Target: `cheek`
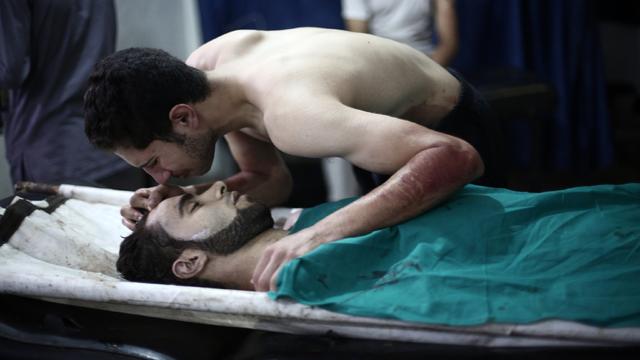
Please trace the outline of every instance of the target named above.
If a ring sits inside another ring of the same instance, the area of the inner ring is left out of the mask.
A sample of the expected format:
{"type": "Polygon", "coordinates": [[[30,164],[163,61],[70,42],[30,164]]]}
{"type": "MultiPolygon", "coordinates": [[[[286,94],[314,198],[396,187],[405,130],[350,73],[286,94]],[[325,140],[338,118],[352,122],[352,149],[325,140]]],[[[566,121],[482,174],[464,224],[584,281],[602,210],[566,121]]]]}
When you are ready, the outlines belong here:
{"type": "Polygon", "coordinates": [[[190,159],[189,159],[181,148],[177,146],[174,146],[161,154],[161,160],[160,162],[163,167],[171,169],[182,166],[183,164],[188,163],[190,159]]]}
{"type": "Polygon", "coordinates": [[[203,168],[202,164],[204,159],[193,158],[185,155],[186,156],[181,156],[181,158],[174,163],[179,170],[190,171],[194,171],[199,172],[203,168]]]}
{"type": "Polygon", "coordinates": [[[188,221],[188,224],[185,224],[192,233],[193,234],[188,237],[193,240],[201,240],[212,236],[227,226],[233,219],[233,215],[226,211],[210,211],[204,212],[204,211],[188,221]]]}
{"type": "Polygon", "coordinates": [[[172,235],[181,240],[194,241],[199,241],[205,239],[217,231],[211,227],[211,225],[197,219],[191,219],[183,219],[170,225],[165,226],[165,229],[172,235]]]}

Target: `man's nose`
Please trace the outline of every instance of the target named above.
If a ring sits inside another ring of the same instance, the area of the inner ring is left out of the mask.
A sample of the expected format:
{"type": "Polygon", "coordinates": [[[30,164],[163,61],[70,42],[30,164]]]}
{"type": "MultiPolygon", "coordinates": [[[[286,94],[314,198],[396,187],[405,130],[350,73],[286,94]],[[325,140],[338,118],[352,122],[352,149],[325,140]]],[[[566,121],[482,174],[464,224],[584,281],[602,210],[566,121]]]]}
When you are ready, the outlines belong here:
{"type": "Polygon", "coordinates": [[[144,170],[159,184],[165,184],[171,176],[171,172],[167,170],[159,169],[152,169],[148,170],[144,170]]]}
{"type": "Polygon", "coordinates": [[[211,190],[218,198],[222,197],[226,190],[227,189],[225,183],[221,181],[216,181],[212,186],[211,190]]]}
{"type": "Polygon", "coordinates": [[[226,191],[226,187],[224,183],[220,181],[216,181],[207,189],[199,195],[197,195],[198,201],[203,202],[215,201],[220,200],[223,196],[224,192],[226,191]]]}

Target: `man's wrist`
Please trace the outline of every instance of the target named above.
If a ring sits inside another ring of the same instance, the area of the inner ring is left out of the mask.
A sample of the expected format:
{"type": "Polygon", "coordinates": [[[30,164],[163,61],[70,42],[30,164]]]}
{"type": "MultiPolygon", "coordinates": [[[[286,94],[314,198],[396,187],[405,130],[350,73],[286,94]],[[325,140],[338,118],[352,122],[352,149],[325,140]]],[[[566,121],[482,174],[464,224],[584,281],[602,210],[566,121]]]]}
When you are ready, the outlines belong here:
{"type": "Polygon", "coordinates": [[[340,233],[337,228],[332,226],[329,222],[321,221],[306,229],[310,234],[310,238],[312,242],[317,243],[318,245],[338,240],[344,237],[340,233]]]}

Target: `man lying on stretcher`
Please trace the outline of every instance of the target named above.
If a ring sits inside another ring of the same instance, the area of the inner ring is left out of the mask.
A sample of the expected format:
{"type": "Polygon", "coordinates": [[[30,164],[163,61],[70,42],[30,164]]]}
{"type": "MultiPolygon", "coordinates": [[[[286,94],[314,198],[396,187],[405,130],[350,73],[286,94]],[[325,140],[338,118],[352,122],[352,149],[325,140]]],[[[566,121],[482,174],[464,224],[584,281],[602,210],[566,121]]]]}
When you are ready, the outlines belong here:
{"type": "MultiPolygon", "coordinates": [[[[490,322],[527,323],[550,318],[559,318],[603,326],[640,326],[640,320],[640,213],[640,183],[615,186],[604,185],[533,194],[469,185],[437,208],[403,223],[366,234],[323,245],[312,252],[289,262],[278,276],[277,291],[269,293],[273,298],[288,297],[299,302],[353,315],[373,316],[448,325],[472,325],[490,322]]],[[[117,268],[126,279],[136,281],[208,286],[252,290],[251,275],[265,247],[289,234],[286,230],[274,229],[269,209],[233,192],[227,192],[223,183],[218,182],[202,195],[185,195],[166,199],[140,222],[135,231],[122,242],[117,268]]],[[[355,200],[348,199],[304,210],[291,232],[297,232],[355,200]]]]}

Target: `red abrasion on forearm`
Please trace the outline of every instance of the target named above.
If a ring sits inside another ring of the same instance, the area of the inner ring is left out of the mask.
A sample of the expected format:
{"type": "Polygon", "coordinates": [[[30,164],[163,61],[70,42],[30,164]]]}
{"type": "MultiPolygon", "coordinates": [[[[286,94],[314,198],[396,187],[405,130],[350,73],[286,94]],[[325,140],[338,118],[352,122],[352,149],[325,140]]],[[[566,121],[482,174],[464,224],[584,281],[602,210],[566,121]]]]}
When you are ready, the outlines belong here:
{"type": "Polygon", "coordinates": [[[365,196],[364,200],[369,204],[371,210],[378,209],[377,214],[370,210],[366,215],[371,219],[370,224],[377,224],[376,227],[392,225],[414,216],[436,205],[457,189],[477,177],[482,170],[481,160],[474,151],[454,151],[449,147],[433,147],[419,152],[404,166],[400,169],[386,182],[365,196]]]}
{"type": "Polygon", "coordinates": [[[413,217],[436,205],[457,189],[481,174],[483,165],[477,152],[471,148],[462,149],[449,146],[438,146],[423,150],[415,155],[386,182],[358,200],[326,217],[312,227],[318,241],[325,242],[362,234],[381,228],[397,224],[413,217]]]}

